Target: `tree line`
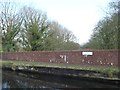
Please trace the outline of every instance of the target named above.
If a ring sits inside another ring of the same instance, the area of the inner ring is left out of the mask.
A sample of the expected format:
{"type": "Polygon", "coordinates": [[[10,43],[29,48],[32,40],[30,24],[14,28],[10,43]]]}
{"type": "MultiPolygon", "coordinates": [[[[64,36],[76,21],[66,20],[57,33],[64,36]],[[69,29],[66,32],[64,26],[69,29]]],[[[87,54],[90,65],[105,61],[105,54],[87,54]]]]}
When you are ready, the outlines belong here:
{"type": "Polygon", "coordinates": [[[58,22],[54,21],[50,21],[46,13],[41,10],[33,9],[35,8],[25,6],[19,9],[18,10],[17,6],[12,3],[8,2],[5,2],[0,4],[1,9],[0,16],[0,27],[1,37],[2,51],[8,52],[13,51],[33,51],[58,50],[76,50],[80,49],[80,45],[75,41],[77,40],[73,33],[66,28],[59,24],[58,22]]]}
{"type": "Polygon", "coordinates": [[[114,0],[116,1],[111,1],[109,4],[109,11],[108,9],[107,14],[103,19],[98,22],[93,31],[93,33],[89,41],[90,42],[88,42],[81,47],[85,49],[87,49],[85,48],[96,49],[116,49],[120,48],[120,34],[119,36],[120,28],[120,18],[119,20],[120,16],[120,1],[118,0],[114,0]]]}
{"type": "Polygon", "coordinates": [[[8,52],[13,51],[32,51],[59,50],[70,50],[89,49],[116,49],[120,48],[120,34],[119,36],[120,28],[120,2],[119,0],[115,0],[111,2],[110,2],[108,8],[109,6],[109,9],[106,16],[98,22],[93,30],[93,35],[92,33],[91,37],[88,42],[83,45],[80,46],[76,41],[77,41],[77,39],[72,32],[58,23],[59,22],[49,20],[49,19],[46,13],[40,10],[37,10],[31,7],[23,6],[25,7],[19,8],[15,5],[9,2],[1,3],[0,6],[0,50],[8,52]],[[2,50],[1,48],[2,46],[2,50]]]}

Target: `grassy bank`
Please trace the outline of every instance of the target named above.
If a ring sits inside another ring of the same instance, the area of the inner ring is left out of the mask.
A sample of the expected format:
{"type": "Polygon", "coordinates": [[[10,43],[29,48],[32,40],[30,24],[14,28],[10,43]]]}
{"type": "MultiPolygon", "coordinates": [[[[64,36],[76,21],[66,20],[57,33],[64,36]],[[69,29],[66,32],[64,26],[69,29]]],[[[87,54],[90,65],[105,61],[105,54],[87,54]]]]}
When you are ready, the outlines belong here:
{"type": "Polygon", "coordinates": [[[46,67],[61,68],[70,69],[85,70],[90,70],[99,72],[103,73],[108,74],[108,77],[113,78],[114,77],[119,78],[117,77],[120,72],[118,68],[116,67],[110,67],[96,66],[82,65],[68,64],[61,64],[63,63],[59,64],[53,63],[39,62],[34,62],[30,61],[32,62],[28,61],[9,61],[5,60],[0,62],[1,67],[9,67],[13,69],[15,69],[17,67],[25,67],[29,66],[36,67],[46,67]]]}

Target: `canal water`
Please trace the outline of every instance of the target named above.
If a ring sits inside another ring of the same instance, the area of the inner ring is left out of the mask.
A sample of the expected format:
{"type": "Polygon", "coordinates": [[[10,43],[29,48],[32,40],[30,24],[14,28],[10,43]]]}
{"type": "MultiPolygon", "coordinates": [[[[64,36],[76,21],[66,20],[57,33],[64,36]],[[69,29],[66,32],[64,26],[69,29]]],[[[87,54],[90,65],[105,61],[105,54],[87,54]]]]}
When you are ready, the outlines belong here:
{"type": "Polygon", "coordinates": [[[102,83],[95,82],[93,81],[89,81],[81,79],[76,79],[68,77],[60,76],[51,75],[43,74],[35,74],[20,72],[16,72],[5,70],[6,71],[2,71],[2,88],[50,88],[54,90],[60,88],[58,89],[63,88],[117,88],[117,86],[113,85],[106,84],[102,83]]]}

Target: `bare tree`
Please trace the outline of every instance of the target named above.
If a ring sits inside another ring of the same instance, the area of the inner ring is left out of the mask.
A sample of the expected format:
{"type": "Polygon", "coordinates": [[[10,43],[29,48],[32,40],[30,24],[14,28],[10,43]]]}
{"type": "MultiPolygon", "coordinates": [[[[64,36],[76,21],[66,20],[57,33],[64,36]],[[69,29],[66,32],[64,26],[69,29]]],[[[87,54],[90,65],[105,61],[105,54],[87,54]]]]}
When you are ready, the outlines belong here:
{"type": "Polygon", "coordinates": [[[17,51],[18,49],[17,44],[16,46],[17,42],[18,38],[19,40],[19,35],[20,27],[22,23],[22,19],[17,12],[15,5],[15,4],[8,2],[2,2],[4,3],[0,3],[1,10],[0,15],[0,21],[1,25],[0,26],[0,30],[2,33],[2,41],[3,51],[9,51],[7,52],[12,51],[17,51]]]}

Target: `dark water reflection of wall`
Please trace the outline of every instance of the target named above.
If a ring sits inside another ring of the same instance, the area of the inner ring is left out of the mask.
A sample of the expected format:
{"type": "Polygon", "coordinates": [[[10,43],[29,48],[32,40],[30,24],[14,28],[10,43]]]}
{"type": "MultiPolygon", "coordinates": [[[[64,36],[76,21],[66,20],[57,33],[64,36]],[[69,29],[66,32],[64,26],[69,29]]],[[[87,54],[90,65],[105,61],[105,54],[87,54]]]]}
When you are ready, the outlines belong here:
{"type": "Polygon", "coordinates": [[[38,79],[26,78],[27,77],[23,74],[22,76],[22,73],[20,73],[18,74],[19,73],[15,74],[17,73],[11,72],[7,73],[9,72],[3,72],[3,75],[2,84],[3,82],[2,87],[5,88],[45,88],[56,87],[54,86],[59,87],[57,85],[53,85],[53,83],[39,80],[38,79]]]}
{"type": "Polygon", "coordinates": [[[2,76],[2,84],[3,82],[2,87],[5,88],[52,88],[50,89],[54,88],[52,89],[57,88],[114,88],[118,86],[115,86],[107,85],[103,84],[94,82],[90,82],[83,80],[76,80],[72,78],[66,78],[62,76],[63,77],[58,76],[54,76],[44,75],[40,74],[42,75],[33,75],[29,74],[17,73],[9,71],[3,71],[2,76]]]}

